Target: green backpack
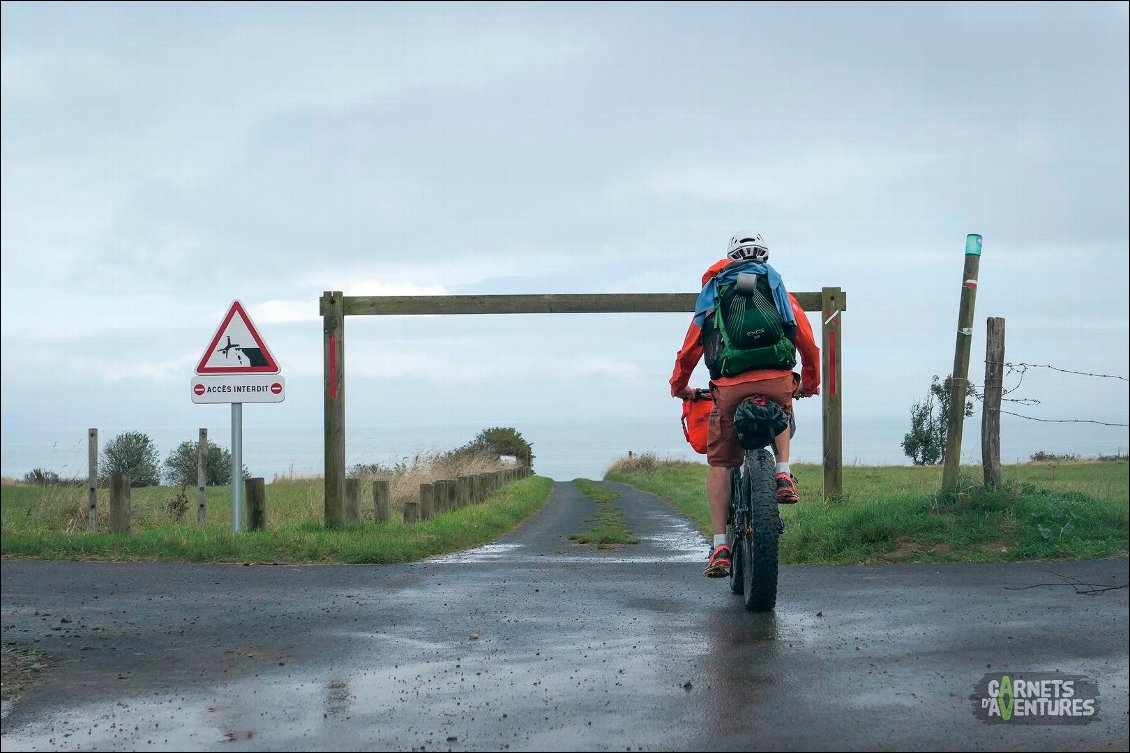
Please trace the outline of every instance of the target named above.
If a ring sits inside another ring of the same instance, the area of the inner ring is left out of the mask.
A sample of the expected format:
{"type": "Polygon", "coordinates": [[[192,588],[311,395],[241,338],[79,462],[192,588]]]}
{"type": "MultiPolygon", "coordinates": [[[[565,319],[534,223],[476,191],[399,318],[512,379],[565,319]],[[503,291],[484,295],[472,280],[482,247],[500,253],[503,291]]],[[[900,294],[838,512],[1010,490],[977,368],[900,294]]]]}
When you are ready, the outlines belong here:
{"type": "Polygon", "coordinates": [[[713,313],[706,317],[702,333],[705,361],[712,379],[735,376],[748,371],[764,369],[793,369],[796,364],[796,326],[783,323],[774,301],[767,277],[763,275],[756,275],[756,285],[747,292],[739,291],[737,281],[720,287],[718,303],[713,313]]]}

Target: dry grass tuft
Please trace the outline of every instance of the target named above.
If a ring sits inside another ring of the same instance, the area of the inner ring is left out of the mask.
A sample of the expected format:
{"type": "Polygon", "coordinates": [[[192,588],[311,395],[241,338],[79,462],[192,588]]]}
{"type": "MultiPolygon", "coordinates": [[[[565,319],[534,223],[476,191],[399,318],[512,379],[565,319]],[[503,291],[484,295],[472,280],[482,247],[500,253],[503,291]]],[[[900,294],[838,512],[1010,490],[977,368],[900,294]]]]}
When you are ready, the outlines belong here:
{"type": "Polygon", "coordinates": [[[660,459],[653,453],[643,453],[629,457],[622,457],[614,461],[606,470],[605,477],[610,473],[621,472],[653,472],[662,467],[667,468],[700,465],[703,464],[681,459],[670,458],[660,459]]]}
{"type": "Polygon", "coordinates": [[[453,458],[448,455],[418,455],[411,459],[395,465],[391,473],[374,473],[360,474],[358,478],[367,479],[383,478],[391,480],[391,506],[402,511],[407,502],[419,500],[419,485],[433,483],[437,481],[454,479],[463,476],[498,471],[514,467],[484,454],[476,454],[453,458]]]}

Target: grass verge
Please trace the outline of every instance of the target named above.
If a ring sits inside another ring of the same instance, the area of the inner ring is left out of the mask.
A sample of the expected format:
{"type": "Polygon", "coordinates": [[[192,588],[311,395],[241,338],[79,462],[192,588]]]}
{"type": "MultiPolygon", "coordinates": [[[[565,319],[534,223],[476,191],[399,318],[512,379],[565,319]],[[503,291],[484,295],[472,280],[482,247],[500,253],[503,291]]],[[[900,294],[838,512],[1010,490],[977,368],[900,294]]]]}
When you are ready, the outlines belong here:
{"type": "Polygon", "coordinates": [[[596,502],[598,506],[598,513],[587,521],[594,525],[589,531],[571,534],[569,538],[581,544],[594,544],[600,549],[613,549],[624,544],[636,544],[640,542],[624,524],[623,512],[611,502],[620,496],[619,493],[606,487],[598,482],[587,479],[575,479],[573,483],[580,490],[596,502]]]}
{"type": "MultiPolygon", "coordinates": [[[[165,488],[134,490],[135,533],[119,535],[86,532],[72,525],[69,529],[51,524],[59,518],[70,521],[68,500],[53,499],[51,487],[5,487],[0,494],[0,518],[3,524],[0,551],[5,557],[34,557],[46,559],[120,560],[165,560],[203,562],[238,562],[401,563],[480,545],[508,532],[542,505],[552,488],[552,479],[533,475],[502,488],[481,504],[442,514],[418,524],[363,522],[335,531],[324,530],[319,515],[285,515],[285,511],[308,512],[310,496],[320,497],[319,482],[285,484],[281,489],[268,485],[268,530],[236,535],[230,531],[230,502],[225,510],[220,500],[210,506],[208,524],[203,528],[161,519],[160,506],[153,501],[176,491],[165,488]]],[[[220,496],[224,488],[218,487],[209,493],[220,496]]]]}
{"type": "MultiPolygon", "coordinates": [[[[1036,463],[1004,467],[1005,484],[999,489],[984,489],[971,474],[964,476],[960,494],[949,497],[938,496],[941,468],[904,467],[844,467],[844,498],[827,504],[820,500],[821,468],[815,465],[793,465],[803,497],[799,505],[780,508],[787,528],[779,544],[782,563],[831,563],[997,561],[1044,559],[1082,559],[1127,556],[1129,535],[1127,462],[1063,464],[1053,470],[1036,463]]],[[[662,497],[690,517],[704,533],[710,533],[709,509],[705,491],[706,465],[696,463],[659,461],[644,469],[620,462],[606,476],[662,497]]]]}

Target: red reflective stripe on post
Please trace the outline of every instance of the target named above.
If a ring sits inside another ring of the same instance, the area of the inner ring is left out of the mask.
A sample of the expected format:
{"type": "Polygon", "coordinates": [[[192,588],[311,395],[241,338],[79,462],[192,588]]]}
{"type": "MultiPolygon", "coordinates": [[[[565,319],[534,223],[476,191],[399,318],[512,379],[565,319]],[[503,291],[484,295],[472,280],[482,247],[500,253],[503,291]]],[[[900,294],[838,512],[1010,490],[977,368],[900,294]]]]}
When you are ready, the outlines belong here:
{"type": "Polygon", "coordinates": [[[330,363],[329,374],[329,393],[331,399],[336,399],[337,395],[337,380],[336,336],[331,335],[330,340],[330,346],[329,359],[330,363]]]}
{"type": "Polygon", "coordinates": [[[837,391],[836,347],[836,335],[835,331],[828,331],[829,343],[829,388],[831,396],[835,396],[837,391]]]}

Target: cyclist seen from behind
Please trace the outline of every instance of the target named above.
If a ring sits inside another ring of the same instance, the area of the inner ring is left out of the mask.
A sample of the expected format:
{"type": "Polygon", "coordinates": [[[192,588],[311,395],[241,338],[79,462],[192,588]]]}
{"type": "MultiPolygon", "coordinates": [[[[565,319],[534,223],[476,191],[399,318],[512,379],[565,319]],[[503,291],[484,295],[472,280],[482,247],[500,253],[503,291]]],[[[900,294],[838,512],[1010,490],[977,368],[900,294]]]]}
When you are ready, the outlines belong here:
{"type": "MultiPolygon", "coordinates": [[[[775,401],[792,418],[792,399],[819,394],[819,351],[804,310],[786,289],[780,275],[768,263],[768,248],[759,233],[741,233],[730,239],[726,257],[712,265],[702,277],[703,287],[670,380],[672,396],[686,400],[694,399],[694,388],[687,387],[693,371],[705,353],[714,403],[707,426],[708,493],[714,537],[705,576],[728,577],[731,565],[731,551],[726,542],[725,529],[730,497],[730,470],[741,465],[744,457],[734,425],[735,410],[744,399],[759,395],[775,401]],[[738,274],[743,274],[744,290],[748,291],[749,275],[756,275],[756,288],[749,292],[738,292],[738,274]],[[799,349],[803,364],[800,376],[793,372],[799,349]]],[[[793,504],[800,499],[789,464],[790,427],[776,437],[776,479],[778,503],[793,504]]]]}

